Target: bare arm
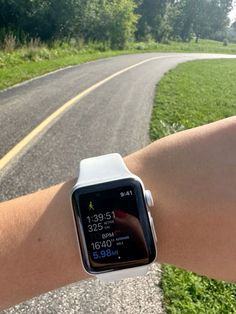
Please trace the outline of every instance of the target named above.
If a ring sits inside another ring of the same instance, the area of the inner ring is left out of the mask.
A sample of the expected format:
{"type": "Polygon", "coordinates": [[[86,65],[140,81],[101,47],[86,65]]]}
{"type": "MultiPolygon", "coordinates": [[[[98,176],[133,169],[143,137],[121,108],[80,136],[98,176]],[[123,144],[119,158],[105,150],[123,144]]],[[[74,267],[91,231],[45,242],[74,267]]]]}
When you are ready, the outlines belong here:
{"type": "MultiPolygon", "coordinates": [[[[146,187],[153,191],[155,204],[153,214],[158,240],[159,262],[172,264],[215,278],[236,282],[236,153],[236,117],[184,132],[164,138],[125,158],[128,168],[142,178],[146,187]]],[[[0,204],[0,308],[8,307],[39,294],[88,277],[82,268],[73,225],[69,199],[69,193],[74,182],[70,181],[33,194],[0,204]]]]}
{"type": "Polygon", "coordinates": [[[153,213],[158,241],[159,255],[158,260],[162,263],[168,263],[217,279],[236,282],[236,116],[215,123],[176,134],[158,141],[135,154],[135,156],[142,166],[137,171],[147,185],[155,194],[155,206],[153,213]]]}
{"type": "Polygon", "coordinates": [[[78,250],[70,206],[69,194],[74,182],[74,180],[30,195],[25,196],[0,204],[0,309],[8,307],[40,294],[79,280],[85,279],[88,275],[83,271],[78,250]]]}

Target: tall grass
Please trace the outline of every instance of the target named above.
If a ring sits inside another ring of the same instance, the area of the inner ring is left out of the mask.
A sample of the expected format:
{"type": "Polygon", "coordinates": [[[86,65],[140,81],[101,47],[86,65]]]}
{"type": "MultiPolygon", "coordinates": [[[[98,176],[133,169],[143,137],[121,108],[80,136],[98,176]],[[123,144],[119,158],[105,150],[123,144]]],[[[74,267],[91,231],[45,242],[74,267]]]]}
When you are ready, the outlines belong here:
{"type": "Polygon", "coordinates": [[[85,44],[82,40],[74,41],[67,41],[63,42],[57,41],[50,43],[50,45],[46,45],[45,43],[41,43],[39,39],[32,39],[27,43],[17,48],[17,44],[15,35],[10,35],[6,36],[3,45],[3,47],[0,51],[0,68],[13,66],[21,64],[24,62],[39,62],[45,60],[51,60],[60,58],[64,57],[73,56],[79,54],[91,54],[97,52],[104,52],[110,50],[110,46],[109,42],[90,42],[85,44]]]}
{"type": "Polygon", "coordinates": [[[4,39],[3,45],[4,49],[5,52],[10,53],[8,52],[13,52],[15,50],[16,46],[16,36],[11,33],[10,33],[6,35],[4,39]]]}

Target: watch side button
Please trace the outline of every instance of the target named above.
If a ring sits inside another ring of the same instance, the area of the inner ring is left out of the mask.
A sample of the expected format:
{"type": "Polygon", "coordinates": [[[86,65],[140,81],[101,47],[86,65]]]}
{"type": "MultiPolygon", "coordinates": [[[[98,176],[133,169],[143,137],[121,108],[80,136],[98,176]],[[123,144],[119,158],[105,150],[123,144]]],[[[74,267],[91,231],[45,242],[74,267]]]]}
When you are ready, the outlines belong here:
{"type": "Polygon", "coordinates": [[[149,214],[149,219],[151,227],[152,232],[154,237],[155,242],[157,243],[157,238],[154,225],[153,219],[150,213],[149,214]]]}
{"type": "Polygon", "coordinates": [[[153,207],[154,205],[154,203],[151,192],[150,190],[145,190],[145,199],[146,203],[148,206],[149,207],[153,207]]]}

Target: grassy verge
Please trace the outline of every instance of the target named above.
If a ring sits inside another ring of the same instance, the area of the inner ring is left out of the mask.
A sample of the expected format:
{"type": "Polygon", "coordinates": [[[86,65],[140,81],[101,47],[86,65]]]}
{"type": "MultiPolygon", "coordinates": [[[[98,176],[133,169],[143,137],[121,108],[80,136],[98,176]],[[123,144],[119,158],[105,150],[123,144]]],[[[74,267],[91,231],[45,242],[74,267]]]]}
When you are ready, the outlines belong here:
{"type": "MultiPolygon", "coordinates": [[[[181,130],[190,128],[201,125],[234,115],[236,115],[236,61],[232,60],[212,60],[210,61],[195,61],[180,65],[175,69],[169,72],[160,82],[157,89],[150,130],[150,135],[153,140],[181,130]]],[[[162,285],[164,292],[165,305],[168,313],[175,314],[203,313],[222,314],[236,313],[236,285],[215,281],[169,266],[163,266],[164,273],[162,279],[162,285]]]]}
{"type": "Polygon", "coordinates": [[[232,54],[236,54],[236,44],[232,43],[231,43],[226,46],[224,46],[222,42],[215,41],[211,40],[201,40],[197,43],[196,44],[194,40],[191,41],[186,43],[182,42],[170,42],[166,44],[151,42],[144,43],[144,42],[135,43],[132,45],[130,45],[130,48],[142,50],[167,52],[196,52],[217,53],[232,54]]]}
{"type": "Polygon", "coordinates": [[[78,64],[98,59],[117,55],[134,53],[149,52],[196,52],[219,53],[236,54],[236,44],[230,44],[226,46],[219,42],[205,40],[201,40],[197,45],[195,42],[183,43],[171,42],[167,44],[161,44],[153,42],[143,42],[130,44],[127,50],[113,51],[108,49],[107,45],[100,43],[91,44],[89,45],[80,47],[75,45],[62,44],[52,48],[45,47],[31,47],[19,49],[7,53],[0,50],[0,90],[36,76],[41,75],[66,66],[78,64]]]}
{"type": "Polygon", "coordinates": [[[67,66],[72,65],[79,64],[95,60],[100,58],[104,58],[117,55],[122,54],[128,53],[128,51],[107,51],[103,52],[97,51],[92,52],[79,52],[71,54],[69,53],[62,56],[54,56],[48,59],[39,58],[35,60],[29,60],[23,61],[17,57],[15,58],[14,62],[10,63],[1,67],[0,64],[0,90],[4,89],[26,80],[67,66]]]}

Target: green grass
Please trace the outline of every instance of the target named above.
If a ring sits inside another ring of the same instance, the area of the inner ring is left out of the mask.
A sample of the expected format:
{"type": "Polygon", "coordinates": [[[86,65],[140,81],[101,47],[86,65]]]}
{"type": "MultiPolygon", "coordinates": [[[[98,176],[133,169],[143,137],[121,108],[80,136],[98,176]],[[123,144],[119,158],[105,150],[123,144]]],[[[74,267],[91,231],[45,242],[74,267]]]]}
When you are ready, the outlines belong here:
{"type": "Polygon", "coordinates": [[[91,43],[87,45],[81,44],[70,45],[66,43],[59,43],[51,49],[45,46],[38,47],[30,46],[32,47],[18,49],[7,53],[3,51],[0,51],[0,90],[36,76],[41,75],[60,68],[70,65],[80,64],[86,62],[102,58],[124,54],[147,52],[196,52],[219,53],[236,54],[236,44],[230,44],[227,46],[223,46],[222,42],[218,42],[207,40],[199,40],[201,41],[197,44],[193,41],[189,43],[173,42],[166,44],[160,44],[152,41],[135,43],[130,44],[126,50],[112,51],[104,43],[91,43]]]}
{"type": "Polygon", "coordinates": [[[130,48],[138,50],[156,51],[165,52],[196,52],[217,53],[232,54],[236,54],[236,44],[232,43],[230,43],[226,46],[224,46],[222,42],[215,41],[211,40],[201,40],[197,43],[193,40],[190,42],[185,43],[183,42],[173,42],[173,41],[165,44],[152,42],[152,41],[145,43],[147,42],[141,42],[130,45],[130,48]]]}
{"type": "Polygon", "coordinates": [[[227,60],[195,61],[179,65],[177,68],[171,71],[165,76],[157,87],[158,97],[156,95],[150,134],[152,139],[156,139],[181,130],[190,128],[208,123],[231,116],[236,114],[236,59],[234,60],[227,60]]]}
{"type": "Polygon", "coordinates": [[[162,282],[162,286],[164,293],[164,300],[167,313],[176,314],[225,314],[236,313],[236,285],[208,279],[208,278],[198,276],[192,273],[187,272],[171,266],[164,266],[163,269],[162,282]]]}
{"type": "MultiPolygon", "coordinates": [[[[212,60],[210,61],[195,61],[179,65],[176,69],[170,71],[161,81],[158,85],[150,128],[150,137],[154,140],[179,131],[201,125],[231,116],[236,115],[236,60],[212,60]]],[[[168,313],[175,314],[207,313],[216,314],[223,314],[236,313],[236,285],[210,280],[171,266],[163,266],[163,270],[162,285],[164,293],[164,301],[168,313]]]]}
{"type": "Polygon", "coordinates": [[[53,56],[49,59],[43,59],[30,60],[22,61],[21,56],[15,56],[13,62],[9,62],[1,66],[1,61],[4,62],[4,58],[1,59],[1,53],[0,56],[0,90],[4,89],[11,86],[26,80],[55,70],[61,68],[71,65],[79,64],[95,60],[100,58],[104,58],[121,54],[129,53],[125,51],[107,51],[103,52],[97,51],[92,52],[83,52],[70,54],[62,56],[53,56]]]}

